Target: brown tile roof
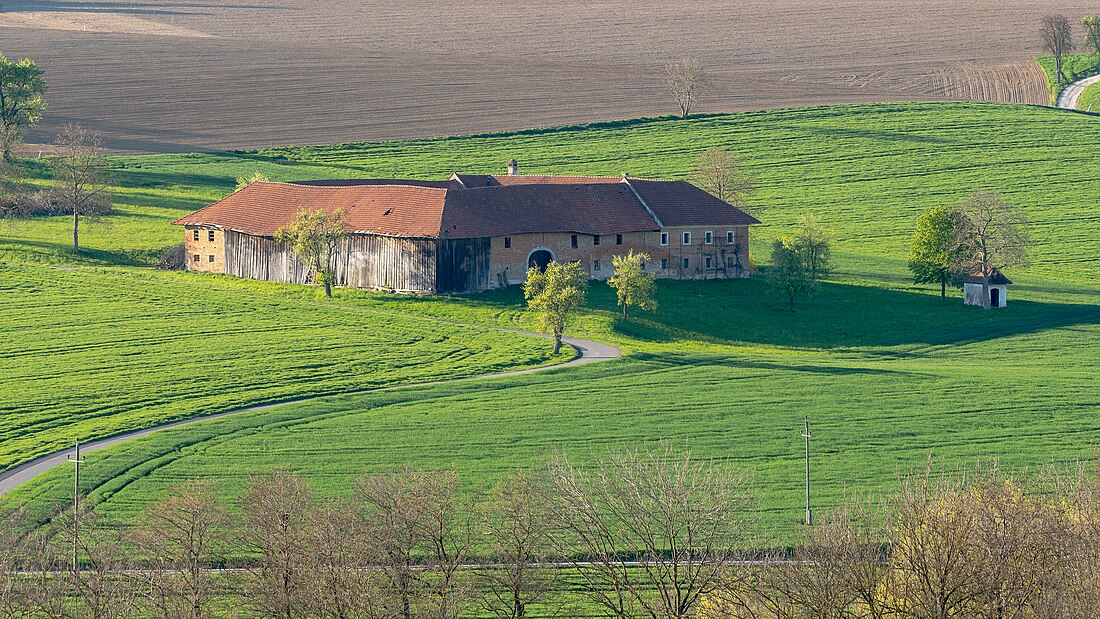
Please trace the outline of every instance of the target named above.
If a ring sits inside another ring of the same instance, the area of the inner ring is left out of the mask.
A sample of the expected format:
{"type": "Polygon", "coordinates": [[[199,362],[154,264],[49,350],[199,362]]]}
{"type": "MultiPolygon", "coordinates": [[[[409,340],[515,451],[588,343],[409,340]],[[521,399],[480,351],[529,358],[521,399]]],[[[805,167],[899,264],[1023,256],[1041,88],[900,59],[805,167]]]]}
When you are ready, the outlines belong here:
{"type": "Polygon", "coordinates": [[[686,181],[660,181],[636,179],[628,179],[630,184],[664,227],[693,226],[737,226],[759,224],[759,220],[686,181]]]}
{"type": "MultiPolygon", "coordinates": [[[[1002,274],[998,269],[994,268],[990,273],[989,282],[990,285],[1007,285],[1012,284],[1012,281],[1002,274]]],[[[970,276],[965,279],[965,283],[971,283],[982,284],[982,279],[981,274],[977,273],[970,276]]]]}
{"type": "Polygon", "coordinates": [[[292,183],[258,182],[174,223],[182,225],[209,225],[260,236],[273,236],[278,228],[289,224],[299,209],[332,211],[346,209],[348,227],[355,232],[433,239],[444,234],[450,238],[470,238],[544,232],[564,232],[599,235],[621,232],[654,231],[664,227],[711,225],[716,226],[736,226],[760,223],[756,219],[684,181],[661,181],[599,177],[456,175],[447,181],[422,181],[367,179],[308,181],[292,183]]]}
{"type": "Polygon", "coordinates": [[[300,184],[258,182],[173,223],[180,225],[209,225],[257,236],[273,236],[278,228],[290,224],[299,209],[321,210],[331,213],[341,208],[345,210],[347,227],[354,232],[413,237],[436,237],[439,233],[439,226],[447,190],[438,188],[398,185],[312,186],[300,184]]]}
{"type": "Polygon", "coordinates": [[[656,223],[626,185],[619,183],[598,185],[524,185],[505,187],[489,187],[448,192],[443,214],[442,229],[451,238],[461,238],[547,232],[564,232],[599,235],[621,232],[658,231],[656,223]]]}

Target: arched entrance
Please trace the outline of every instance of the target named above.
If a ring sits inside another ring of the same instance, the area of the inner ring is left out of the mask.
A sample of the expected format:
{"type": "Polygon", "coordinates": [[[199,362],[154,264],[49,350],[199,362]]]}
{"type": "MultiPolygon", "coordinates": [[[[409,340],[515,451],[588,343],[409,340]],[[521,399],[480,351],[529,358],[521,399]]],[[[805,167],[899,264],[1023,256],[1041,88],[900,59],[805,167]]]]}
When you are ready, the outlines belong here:
{"type": "Polygon", "coordinates": [[[533,267],[538,268],[539,271],[544,271],[549,264],[555,259],[553,255],[548,249],[537,249],[528,256],[528,267],[529,269],[533,267]]]}

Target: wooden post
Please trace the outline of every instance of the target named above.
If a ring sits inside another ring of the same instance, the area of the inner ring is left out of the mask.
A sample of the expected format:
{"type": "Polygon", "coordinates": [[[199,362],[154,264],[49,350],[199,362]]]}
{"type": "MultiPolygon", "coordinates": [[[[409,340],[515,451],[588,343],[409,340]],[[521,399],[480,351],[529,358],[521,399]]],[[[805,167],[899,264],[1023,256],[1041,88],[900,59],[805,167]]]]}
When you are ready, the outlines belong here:
{"type": "Polygon", "coordinates": [[[805,495],[806,499],[805,518],[805,524],[808,526],[813,525],[811,505],[811,489],[810,466],[810,439],[811,435],[807,416],[805,419],[805,427],[802,435],[805,439],[805,470],[806,482],[805,495]]]}
{"type": "Polygon", "coordinates": [[[78,571],[79,559],[79,533],[80,511],[80,497],[79,476],[80,466],[84,461],[80,455],[80,451],[79,440],[75,445],[75,455],[68,460],[74,463],[74,496],[73,509],[74,509],[73,526],[72,569],[75,574],[78,571]]]}

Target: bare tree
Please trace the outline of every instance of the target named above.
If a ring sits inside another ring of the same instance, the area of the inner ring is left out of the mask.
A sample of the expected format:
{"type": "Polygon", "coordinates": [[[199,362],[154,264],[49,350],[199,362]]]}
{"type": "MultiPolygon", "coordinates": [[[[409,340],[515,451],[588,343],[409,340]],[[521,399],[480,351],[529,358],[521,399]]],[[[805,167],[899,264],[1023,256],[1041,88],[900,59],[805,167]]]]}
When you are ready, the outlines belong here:
{"type": "Polygon", "coordinates": [[[740,539],[739,517],[748,500],[742,477],[726,467],[697,463],[688,455],[678,456],[667,446],[652,452],[619,452],[598,460],[592,470],[580,470],[563,457],[556,458],[548,469],[548,481],[561,533],[557,536],[559,548],[586,582],[590,595],[613,617],[632,617],[638,611],[654,619],[678,619],[689,616],[699,599],[718,588],[726,562],[734,558],[740,539]]]}
{"type": "Polygon", "coordinates": [[[30,616],[31,610],[27,600],[26,579],[20,574],[25,570],[30,559],[25,530],[26,518],[24,508],[14,510],[0,509],[0,619],[22,619],[30,616]]]}
{"type": "Polygon", "coordinates": [[[369,568],[367,559],[371,554],[367,532],[363,526],[357,506],[345,500],[333,499],[310,511],[306,546],[307,552],[304,577],[308,615],[321,619],[350,619],[381,616],[378,605],[380,584],[377,572],[369,568]]]}
{"type": "Polygon", "coordinates": [[[248,568],[246,596],[261,616],[273,619],[295,619],[304,615],[307,592],[304,573],[309,516],[313,507],[311,491],[305,481],[282,469],[265,475],[251,478],[241,502],[242,524],[241,536],[245,550],[256,557],[257,565],[248,568]]]}
{"type": "MultiPolygon", "coordinates": [[[[495,566],[482,572],[481,583],[486,592],[485,607],[494,617],[505,619],[526,619],[530,606],[545,602],[551,597],[560,580],[560,571],[538,568],[552,552],[549,536],[554,520],[547,503],[546,488],[537,477],[525,472],[520,472],[505,478],[498,483],[485,510],[484,521],[491,561],[495,566]]],[[[558,604],[557,609],[564,610],[564,606],[558,604]]]]}
{"type": "Polygon", "coordinates": [[[1055,79],[1058,84],[1062,83],[1065,79],[1063,68],[1064,57],[1070,53],[1075,47],[1073,39],[1072,27],[1067,17],[1063,15],[1055,15],[1053,16],[1044,16],[1041,20],[1040,36],[1044,50],[1051,54],[1055,62],[1055,79]]]}
{"type": "Polygon", "coordinates": [[[217,580],[208,570],[224,562],[228,546],[229,519],[219,501],[219,493],[215,484],[207,481],[191,481],[171,490],[167,498],[148,507],[132,536],[135,547],[147,563],[142,573],[148,614],[163,619],[205,619],[211,616],[211,602],[218,592],[217,580]]]}
{"type": "Polygon", "coordinates": [[[958,222],[953,248],[958,254],[960,267],[966,272],[982,278],[982,303],[984,308],[990,308],[989,281],[995,270],[999,270],[1011,265],[1022,265],[1027,263],[1026,251],[1030,241],[1025,233],[1026,219],[1022,210],[1008,202],[995,192],[979,191],[957,206],[958,222]]]}
{"type": "Polygon", "coordinates": [[[73,215],[72,237],[74,251],[79,251],[79,225],[81,216],[96,219],[111,209],[111,196],[107,176],[107,164],[102,154],[101,141],[98,135],[78,125],[71,124],[64,127],[54,143],[57,152],[50,160],[55,185],[45,196],[55,210],[73,215]]]}
{"type": "Polygon", "coordinates": [[[748,199],[755,191],[755,184],[753,179],[737,156],[731,150],[715,147],[701,151],[692,179],[703,189],[720,199],[744,211],[755,214],[757,210],[749,208],[748,199]]]}
{"type": "Polygon", "coordinates": [[[83,560],[78,569],[70,572],[70,588],[76,603],[76,616],[88,619],[129,619],[137,609],[137,586],[129,572],[131,564],[125,548],[116,531],[103,526],[92,509],[88,506],[81,515],[80,549],[83,560]]]}
{"type": "Polygon", "coordinates": [[[681,119],[687,119],[691,113],[699,96],[704,92],[713,88],[710,77],[697,60],[693,59],[684,59],[666,66],[666,84],[675,99],[680,111],[681,119]]]}

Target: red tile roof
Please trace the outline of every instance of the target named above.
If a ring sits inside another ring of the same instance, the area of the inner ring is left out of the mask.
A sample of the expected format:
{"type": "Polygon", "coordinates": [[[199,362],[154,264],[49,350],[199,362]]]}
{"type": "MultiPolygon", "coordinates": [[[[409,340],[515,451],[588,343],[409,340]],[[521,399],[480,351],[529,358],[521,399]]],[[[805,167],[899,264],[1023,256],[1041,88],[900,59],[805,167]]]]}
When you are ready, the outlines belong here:
{"type": "Polygon", "coordinates": [[[291,183],[258,182],[174,223],[178,224],[214,226],[259,236],[273,236],[278,228],[290,223],[298,209],[333,211],[344,208],[348,227],[355,232],[419,238],[469,238],[543,232],[564,232],[599,235],[621,232],[654,231],[664,227],[711,225],[716,226],[736,226],[760,223],[756,219],[684,181],[660,181],[598,177],[454,175],[450,181],[422,181],[373,179],[310,181],[291,183]]]}
{"type": "Polygon", "coordinates": [[[209,225],[257,236],[273,236],[278,228],[289,225],[299,209],[320,210],[330,213],[344,208],[349,231],[398,236],[433,238],[437,236],[447,189],[401,185],[359,185],[339,187],[281,183],[257,182],[173,223],[180,225],[209,225]]]}

